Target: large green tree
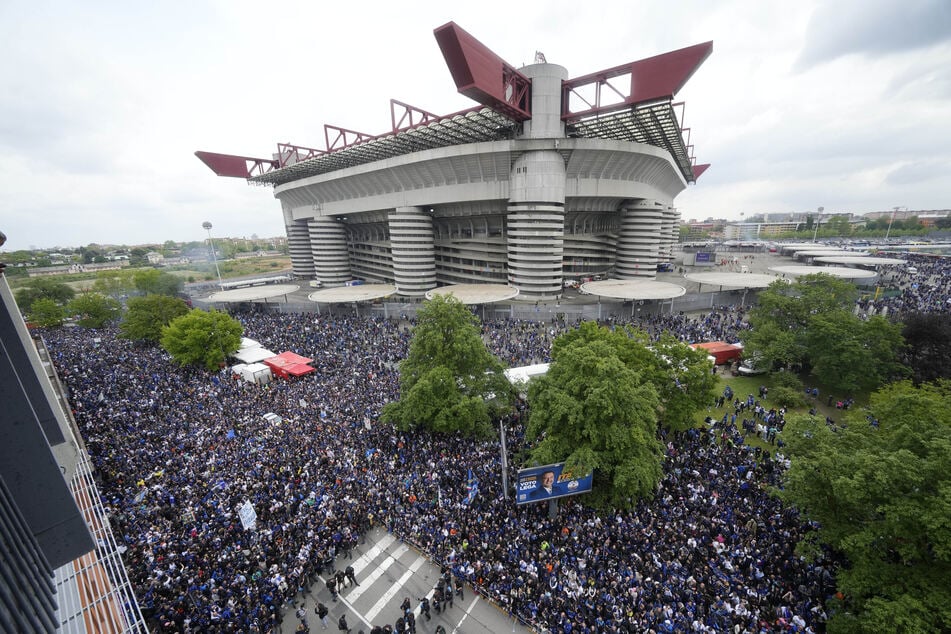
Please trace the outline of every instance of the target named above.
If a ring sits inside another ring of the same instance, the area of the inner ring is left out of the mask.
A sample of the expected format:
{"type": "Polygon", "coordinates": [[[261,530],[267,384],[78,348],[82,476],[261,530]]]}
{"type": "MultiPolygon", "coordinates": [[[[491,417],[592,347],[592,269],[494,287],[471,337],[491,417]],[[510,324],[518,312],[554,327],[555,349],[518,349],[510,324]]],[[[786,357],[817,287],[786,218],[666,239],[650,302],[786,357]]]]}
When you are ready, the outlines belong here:
{"type": "Polygon", "coordinates": [[[230,355],[239,349],[243,332],[243,325],[226,313],[215,310],[206,311],[199,309],[193,309],[187,313],[172,320],[169,325],[162,328],[160,344],[179,365],[199,365],[209,370],[213,370],[223,366],[230,355]]]}
{"type": "Polygon", "coordinates": [[[68,313],[79,317],[76,323],[81,326],[89,328],[102,328],[118,318],[122,307],[117,300],[95,292],[84,292],[74,298],[66,307],[68,313]]]}
{"type": "Polygon", "coordinates": [[[531,452],[531,460],[537,464],[565,462],[566,468],[576,473],[594,473],[594,485],[588,501],[595,506],[629,508],[640,498],[653,495],[662,476],[663,446],[656,434],[661,405],[658,391],[648,378],[654,365],[654,353],[637,337],[624,332],[612,332],[591,322],[585,322],[577,329],[558,338],[553,346],[551,365],[547,374],[532,381],[528,394],[530,417],[526,432],[529,440],[538,442],[531,452]]]}
{"type": "Polygon", "coordinates": [[[893,383],[872,395],[868,412],[851,412],[835,431],[818,418],[796,417],[789,420],[783,434],[792,461],[781,495],[820,527],[801,548],[808,553],[821,543],[846,558],[836,580],[844,600],[833,600],[834,613],[828,625],[830,632],[926,632],[951,631],[951,381],[917,387],[906,381],[893,383]]]}
{"type": "Polygon", "coordinates": [[[39,299],[50,299],[63,306],[75,297],[75,292],[69,285],[46,278],[35,278],[30,280],[28,285],[19,289],[15,293],[15,298],[21,311],[29,313],[33,302],[39,299]]]}
{"type": "Polygon", "coordinates": [[[404,429],[423,428],[445,433],[460,432],[469,435],[487,435],[492,433],[491,418],[511,405],[512,388],[504,374],[502,363],[489,352],[482,338],[478,320],[466,306],[450,295],[438,295],[426,302],[418,312],[408,355],[400,364],[400,399],[385,406],[381,415],[382,420],[393,423],[404,429]]]}
{"type": "Polygon", "coordinates": [[[176,318],[180,317],[188,313],[189,309],[185,302],[179,298],[153,294],[140,297],[134,297],[129,299],[125,316],[120,325],[120,336],[129,340],[158,342],[161,338],[163,328],[176,318]]]}
{"type": "Polygon", "coordinates": [[[951,357],[951,322],[945,313],[912,313],[903,316],[902,333],[906,346],[900,353],[901,359],[911,370],[913,380],[918,384],[944,378],[951,378],[951,366],[948,362],[951,357]]]}
{"type": "Polygon", "coordinates": [[[65,312],[63,307],[52,299],[44,298],[36,300],[32,304],[28,316],[28,320],[32,323],[42,327],[56,327],[62,325],[65,317],[65,312]]]}
{"type": "Polygon", "coordinates": [[[141,292],[147,294],[157,294],[161,295],[174,296],[182,290],[184,282],[181,278],[172,274],[154,269],[141,269],[134,272],[133,279],[135,288],[141,292]]]}
{"type": "Polygon", "coordinates": [[[792,284],[779,279],[760,294],[757,305],[750,311],[749,320],[752,328],[742,334],[746,356],[759,356],[769,365],[796,366],[811,371],[831,388],[846,394],[876,387],[903,371],[896,358],[902,345],[900,328],[879,317],[864,321],[852,313],[857,291],[852,283],[823,274],[802,276],[792,284]]]}
{"type": "Polygon", "coordinates": [[[104,270],[97,273],[92,289],[104,295],[108,295],[116,299],[126,295],[135,288],[133,280],[134,272],[130,269],[124,269],[104,270]]]}

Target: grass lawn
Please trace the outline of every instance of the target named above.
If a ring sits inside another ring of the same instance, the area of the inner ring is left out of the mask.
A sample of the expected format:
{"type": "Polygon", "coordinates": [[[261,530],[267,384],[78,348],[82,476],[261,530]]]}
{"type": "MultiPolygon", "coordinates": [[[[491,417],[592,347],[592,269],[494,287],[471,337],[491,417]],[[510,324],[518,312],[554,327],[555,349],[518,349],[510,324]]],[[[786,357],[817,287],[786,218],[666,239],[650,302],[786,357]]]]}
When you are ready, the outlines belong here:
{"type": "MultiPolygon", "coordinates": [[[[718,368],[718,381],[715,392],[718,397],[728,385],[733,389],[734,397],[745,400],[750,393],[758,400],[759,386],[766,386],[772,393],[774,386],[774,382],[770,374],[751,376],[732,376],[718,368]]],[[[818,416],[824,417],[828,416],[835,420],[840,419],[846,412],[835,408],[835,401],[840,397],[836,396],[831,407],[827,405],[830,391],[807,375],[803,381],[805,387],[819,387],[819,399],[806,398],[806,406],[787,410],[787,417],[791,414],[808,414],[810,408],[816,407],[818,416]]],[[[724,413],[733,413],[733,408],[725,404],[723,408],[716,409],[712,404],[707,408],[701,409],[695,415],[696,426],[706,428],[705,419],[707,415],[716,420],[722,419],[724,413]]],[[[749,435],[746,442],[753,446],[758,446],[767,451],[773,452],[776,447],[760,440],[756,435],[749,435]]],[[[854,395],[855,403],[849,410],[867,405],[868,394],[854,395]]],[[[775,406],[768,394],[764,406],[769,409],[775,406]]],[[[738,418],[737,428],[742,432],[742,426],[738,423],[743,419],[741,414],[738,418]]]]}

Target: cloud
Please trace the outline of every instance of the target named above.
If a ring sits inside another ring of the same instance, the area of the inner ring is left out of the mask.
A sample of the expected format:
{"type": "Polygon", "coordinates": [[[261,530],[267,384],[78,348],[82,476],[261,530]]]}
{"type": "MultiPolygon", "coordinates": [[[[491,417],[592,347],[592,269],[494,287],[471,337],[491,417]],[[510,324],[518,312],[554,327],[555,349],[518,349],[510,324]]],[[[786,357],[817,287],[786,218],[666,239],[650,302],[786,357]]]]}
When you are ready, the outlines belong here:
{"type": "Polygon", "coordinates": [[[891,0],[830,0],[819,5],[810,21],[805,42],[796,65],[800,72],[853,53],[873,57],[925,48],[951,40],[951,4],[946,0],[905,0],[898,2],[891,0]]]}

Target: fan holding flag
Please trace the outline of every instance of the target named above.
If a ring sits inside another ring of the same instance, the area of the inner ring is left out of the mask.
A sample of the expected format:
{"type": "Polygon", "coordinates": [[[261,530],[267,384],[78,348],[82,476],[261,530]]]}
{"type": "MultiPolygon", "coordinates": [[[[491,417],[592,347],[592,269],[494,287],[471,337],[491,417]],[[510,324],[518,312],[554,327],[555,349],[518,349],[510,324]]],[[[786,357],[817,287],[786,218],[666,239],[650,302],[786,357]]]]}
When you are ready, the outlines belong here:
{"type": "Polygon", "coordinates": [[[472,503],[476,497],[479,491],[478,480],[474,475],[470,466],[468,470],[467,485],[467,495],[462,504],[468,505],[472,503]]]}

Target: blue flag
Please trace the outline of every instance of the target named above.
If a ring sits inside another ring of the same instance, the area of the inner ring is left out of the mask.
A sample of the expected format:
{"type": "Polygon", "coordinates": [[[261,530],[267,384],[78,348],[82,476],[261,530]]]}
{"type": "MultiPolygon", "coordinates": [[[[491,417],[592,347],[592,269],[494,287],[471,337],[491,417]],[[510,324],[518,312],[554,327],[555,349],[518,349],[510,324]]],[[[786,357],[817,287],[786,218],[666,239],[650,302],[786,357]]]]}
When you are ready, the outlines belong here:
{"type": "Polygon", "coordinates": [[[468,470],[467,485],[467,495],[463,503],[467,505],[471,504],[477,496],[479,489],[478,484],[478,480],[474,475],[470,467],[468,470]]]}

